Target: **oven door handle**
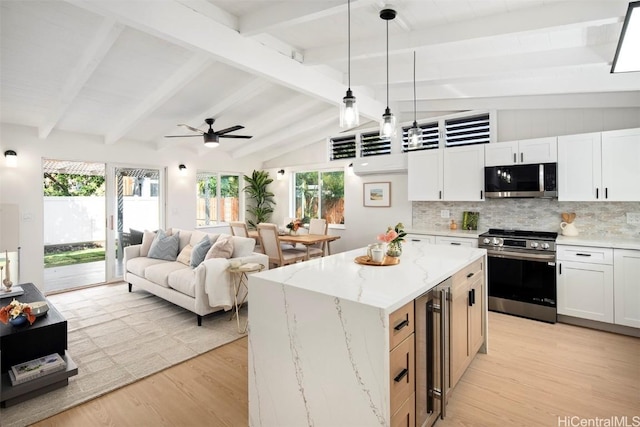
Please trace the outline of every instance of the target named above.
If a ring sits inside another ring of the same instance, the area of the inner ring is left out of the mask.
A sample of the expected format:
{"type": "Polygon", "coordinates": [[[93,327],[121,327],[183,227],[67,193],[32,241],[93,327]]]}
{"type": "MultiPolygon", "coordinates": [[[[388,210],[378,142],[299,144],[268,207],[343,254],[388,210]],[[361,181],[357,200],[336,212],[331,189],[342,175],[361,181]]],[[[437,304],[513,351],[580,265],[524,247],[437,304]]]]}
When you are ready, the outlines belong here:
{"type": "Polygon", "coordinates": [[[525,254],[517,252],[503,251],[495,252],[491,252],[487,252],[488,257],[504,258],[522,260],[529,261],[538,261],[555,262],[555,255],[545,254],[525,254]]]}

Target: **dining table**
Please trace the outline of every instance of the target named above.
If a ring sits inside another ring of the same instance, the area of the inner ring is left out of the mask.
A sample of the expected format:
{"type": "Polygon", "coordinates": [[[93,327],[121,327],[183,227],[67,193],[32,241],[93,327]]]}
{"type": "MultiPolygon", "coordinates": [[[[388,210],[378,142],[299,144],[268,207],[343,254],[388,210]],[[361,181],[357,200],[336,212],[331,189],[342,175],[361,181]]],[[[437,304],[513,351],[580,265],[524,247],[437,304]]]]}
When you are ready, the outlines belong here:
{"type": "MultiPolygon", "coordinates": [[[[320,234],[301,234],[303,233],[295,234],[284,233],[277,236],[280,243],[301,244],[306,247],[306,256],[305,260],[309,260],[309,248],[315,244],[326,242],[326,254],[331,256],[330,242],[340,239],[340,236],[336,235],[320,234]]],[[[249,236],[255,239],[259,239],[258,232],[254,230],[250,230],[249,236]]]]}

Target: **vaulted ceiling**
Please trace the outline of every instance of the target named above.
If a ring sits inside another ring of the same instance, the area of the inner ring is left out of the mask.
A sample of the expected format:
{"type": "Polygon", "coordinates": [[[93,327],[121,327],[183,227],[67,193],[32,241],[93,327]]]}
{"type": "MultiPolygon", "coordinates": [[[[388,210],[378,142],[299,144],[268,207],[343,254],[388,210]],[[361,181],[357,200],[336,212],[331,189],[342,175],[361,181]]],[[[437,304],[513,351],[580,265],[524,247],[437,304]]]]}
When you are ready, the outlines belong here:
{"type": "MultiPolygon", "coordinates": [[[[147,143],[158,149],[176,145],[204,151],[202,138],[164,138],[168,135],[190,134],[179,123],[206,130],[205,117],[213,117],[215,131],[240,124],[246,127],[232,134],[254,135],[252,139],[221,139],[221,148],[236,158],[256,154],[267,160],[339,133],[338,107],[346,90],[348,78],[347,1],[195,0],[44,0],[0,0],[0,122],[36,127],[40,138],[46,138],[54,129],[98,135],[108,144],[125,144],[132,140],[147,143]]],[[[401,123],[414,120],[413,51],[416,55],[417,119],[466,110],[492,109],[640,107],[640,73],[613,74],[609,72],[628,2],[612,0],[395,0],[392,5],[379,0],[351,0],[351,85],[360,107],[361,126],[374,125],[386,107],[386,23],[378,17],[381,9],[392,6],[398,17],[389,23],[389,104],[401,123]]]]}

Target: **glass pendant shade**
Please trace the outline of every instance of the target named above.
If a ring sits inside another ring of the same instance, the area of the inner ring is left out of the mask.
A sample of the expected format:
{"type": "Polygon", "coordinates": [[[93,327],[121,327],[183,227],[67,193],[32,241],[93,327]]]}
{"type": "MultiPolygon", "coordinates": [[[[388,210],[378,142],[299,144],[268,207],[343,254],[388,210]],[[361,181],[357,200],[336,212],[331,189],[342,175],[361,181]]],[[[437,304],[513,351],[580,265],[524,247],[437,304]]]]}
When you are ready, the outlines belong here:
{"type": "Polygon", "coordinates": [[[391,112],[387,106],[380,122],[380,138],[391,138],[395,136],[396,130],[396,120],[395,116],[391,112]]]}
{"type": "Polygon", "coordinates": [[[343,102],[340,106],[340,128],[346,128],[355,127],[359,125],[359,115],[358,108],[355,97],[350,89],[346,91],[346,95],[343,99],[343,102]]]}
{"type": "Polygon", "coordinates": [[[418,127],[417,122],[414,121],[412,127],[408,131],[408,144],[410,148],[419,148],[422,144],[421,140],[422,134],[422,128],[418,127]]]}

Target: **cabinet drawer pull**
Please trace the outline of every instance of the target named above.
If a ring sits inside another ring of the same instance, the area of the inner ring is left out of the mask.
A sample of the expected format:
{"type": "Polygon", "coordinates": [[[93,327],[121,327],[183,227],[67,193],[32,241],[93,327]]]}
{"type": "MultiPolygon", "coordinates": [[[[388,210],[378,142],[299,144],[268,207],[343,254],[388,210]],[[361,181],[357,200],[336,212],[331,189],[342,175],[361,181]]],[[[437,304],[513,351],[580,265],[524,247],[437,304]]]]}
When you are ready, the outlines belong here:
{"type": "Polygon", "coordinates": [[[461,243],[457,242],[450,242],[451,245],[461,245],[461,243]]]}
{"type": "Polygon", "coordinates": [[[590,257],[592,256],[591,254],[583,253],[576,253],[576,256],[590,257]]]}
{"type": "Polygon", "coordinates": [[[404,368],[394,379],[395,382],[400,382],[404,377],[408,375],[408,369],[406,368],[404,368]]]}
{"type": "Polygon", "coordinates": [[[395,326],[394,325],[394,330],[398,331],[405,327],[409,325],[409,321],[406,319],[404,320],[395,326]]]}
{"type": "Polygon", "coordinates": [[[474,276],[475,273],[471,272],[473,273],[470,273],[465,277],[470,278],[473,276],[474,276]]]}

